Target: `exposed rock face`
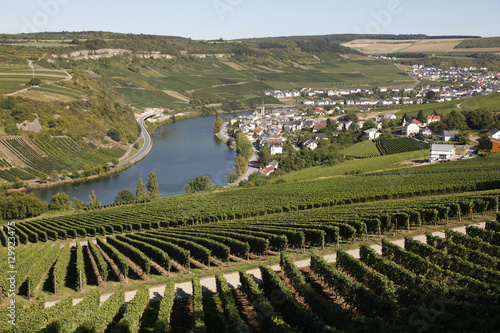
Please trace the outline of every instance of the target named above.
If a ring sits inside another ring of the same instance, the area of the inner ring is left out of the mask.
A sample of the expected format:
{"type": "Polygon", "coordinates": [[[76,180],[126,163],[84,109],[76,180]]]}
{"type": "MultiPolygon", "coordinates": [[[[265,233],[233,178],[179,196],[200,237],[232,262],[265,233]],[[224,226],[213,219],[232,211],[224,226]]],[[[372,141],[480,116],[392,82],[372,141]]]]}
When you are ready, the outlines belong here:
{"type": "Polygon", "coordinates": [[[16,124],[17,128],[22,130],[25,131],[30,131],[38,133],[39,132],[43,129],[39,121],[39,117],[37,115],[36,119],[31,122],[27,120],[20,124],[16,124]]]}

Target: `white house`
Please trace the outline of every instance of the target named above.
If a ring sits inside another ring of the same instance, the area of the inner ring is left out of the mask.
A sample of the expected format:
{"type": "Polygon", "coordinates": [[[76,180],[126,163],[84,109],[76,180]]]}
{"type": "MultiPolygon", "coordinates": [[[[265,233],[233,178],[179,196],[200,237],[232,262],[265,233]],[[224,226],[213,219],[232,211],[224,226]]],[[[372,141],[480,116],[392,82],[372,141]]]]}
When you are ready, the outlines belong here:
{"type": "Polygon", "coordinates": [[[283,152],[283,146],[281,142],[277,142],[275,143],[271,143],[270,145],[271,155],[282,154],[283,152]]]}
{"type": "Polygon", "coordinates": [[[306,139],[302,144],[303,148],[308,148],[306,149],[314,150],[316,149],[318,145],[314,139],[306,139]]]}
{"type": "Polygon", "coordinates": [[[454,141],[457,134],[459,134],[459,131],[443,131],[443,141],[454,141]]]}
{"type": "Polygon", "coordinates": [[[451,144],[433,144],[431,145],[430,154],[430,159],[431,161],[444,160],[450,159],[454,157],[455,155],[455,146],[451,144]]]}
{"type": "Polygon", "coordinates": [[[490,138],[497,140],[500,140],[500,130],[499,130],[495,128],[488,132],[490,138]]]}
{"type": "Polygon", "coordinates": [[[378,136],[379,138],[381,133],[375,128],[371,128],[364,131],[365,135],[365,139],[368,140],[374,140],[378,138],[378,136]]]}
{"type": "Polygon", "coordinates": [[[260,170],[260,173],[266,176],[267,176],[271,173],[278,169],[278,161],[274,160],[268,164],[265,169],[260,170]]]}
{"type": "Polygon", "coordinates": [[[413,135],[419,133],[420,129],[420,124],[421,124],[418,120],[414,119],[410,120],[412,121],[406,122],[404,123],[402,127],[401,134],[407,136],[413,135]]]}
{"type": "Polygon", "coordinates": [[[432,115],[427,117],[427,125],[431,124],[429,123],[437,122],[441,121],[441,117],[437,115],[432,115]]]}

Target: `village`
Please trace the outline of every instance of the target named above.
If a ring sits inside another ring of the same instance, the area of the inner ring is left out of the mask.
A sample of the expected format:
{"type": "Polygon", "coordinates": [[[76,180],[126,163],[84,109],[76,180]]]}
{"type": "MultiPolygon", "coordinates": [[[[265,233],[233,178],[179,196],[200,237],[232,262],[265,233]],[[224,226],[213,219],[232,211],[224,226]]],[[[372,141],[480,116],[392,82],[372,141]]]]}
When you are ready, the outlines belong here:
{"type": "MultiPolygon", "coordinates": [[[[249,115],[241,115],[229,120],[228,126],[233,126],[233,133],[227,133],[232,136],[237,130],[243,132],[252,143],[256,151],[268,146],[272,155],[285,153],[289,150],[315,150],[320,144],[322,140],[328,140],[332,137],[338,136],[340,132],[351,131],[357,133],[365,140],[375,140],[386,134],[391,136],[410,137],[423,141],[432,143],[429,156],[428,162],[435,162],[456,159],[462,159],[475,156],[473,146],[462,155],[457,154],[454,143],[457,142],[459,131],[449,131],[445,130],[438,133],[432,132],[430,124],[441,121],[441,115],[428,115],[425,122],[419,121],[417,116],[409,116],[398,122],[395,114],[389,113],[381,113],[377,117],[354,120],[345,115],[338,115],[339,109],[332,109],[328,111],[322,108],[317,108],[312,115],[297,109],[278,109],[266,110],[264,104],[261,109],[255,111],[249,115]]],[[[500,151],[500,130],[494,129],[488,133],[492,144],[492,151],[500,151]]],[[[260,173],[267,176],[278,168],[278,163],[274,161],[269,165],[260,169],[260,173]]]]}
{"type": "Polygon", "coordinates": [[[490,94],[500,92],[499,74],[488,73],[488,69],[484,67],[480,68],[472,67],[442,69],[420,65],[413,65],[411,71],[411,75],[418,83],[422,80],[439,81],[440,85],[421,84],[417,83],[413,88],[409,86],[394,88],[380,87],[372,90],[359,88],[333,89],[299,88],[288,90],[278,90],[264,91],[264,94],[281,100],[291,98],[297,98],[304,106],[336,106],[350,108],[358,108],[361,112],[368,111],[372,108],[395,105],[417,105],[429,102],[441,102],[459,100],[466,97],[490,94]],[[443,81],[450,85],[442,85],[443,81]]]}

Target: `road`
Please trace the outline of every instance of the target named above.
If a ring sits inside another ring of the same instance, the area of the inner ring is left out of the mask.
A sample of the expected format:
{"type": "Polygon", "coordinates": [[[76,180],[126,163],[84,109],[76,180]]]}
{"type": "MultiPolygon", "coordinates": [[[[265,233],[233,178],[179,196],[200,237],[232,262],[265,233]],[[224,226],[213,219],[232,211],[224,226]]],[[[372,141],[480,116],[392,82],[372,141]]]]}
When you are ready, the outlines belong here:
{"type": "MultiPolygon", "coordinates": [[[[141,128],[141,135],[138,140],[138,141],[142,138],[144,138],[144,144],[134,156],[125,159],[119,162],[116,166],[120,166],[128,163],[133,164],[139,161],[145,157],[151,151],[153,143],[151,137],[144,124],[146,118],[150,117],[150,115],[142,115],[137,118],[137,122],[138,122],[141,128]]],[[[124,156],[128,156],[133,148],[133,145],[132,145],[124,156]]]]}
{"type": "MultiPolygon", "coordinates": [[[[184,297],[192,294],[192,289],[191,282],[184,282],[175,284],[176,297],[184,297]]],[[[216,291],[215,276],[201,279],[201,285],[204,290],[216,291]]],[[[230,286],[236,288],[240,286],[239,277],[239,272],[232,272],[224,275],[230,286]]],[[[154,286],[149,289],[151,299],[161,299],[164,293],[165,285],[154,286]]],[[[259,269],[252,269],[247,271],[248,274],[253,275],[257,282],[261,282],[261,275],[259,269]]],[[[308,267],[310,264],[310,259],[299,260],[294,262],[297,267],[308,267]]],[[[328,262],[332,263],[336,261],[336,253],[328,254],[323,256],[328,262]]],[[[137,290],[125,292],[125,302],[129,302],[134,296],[137,290]]],[[[359,259],[359,248],[351,250],[345,252],[359,259]]],[[[391,242],[399,246],[404,247],[404,238],[402,238],[391,242]]],[[[412,238],[425,243],[426,239],[426,235],[419,235],[412,238]]],[[[432,232],[433,236],[444,237],[445,235],[443,231],[432,232]]],[[[371,247],[381,255],[381,245],[372,245],[371,247]]],[[[465,234],[465,227],[459,227],[451,229],[465,234]]],[[[112,294],[106,294],[101,296],[101,302],[103,302],[109,298],[112,294]]],[[[50,307],[57,303],[58,301],[46,302],[44,307],[50,307]]],[[[270,267],[276,271],[281,270],[278,264],[270,267]]],[[[486,223],[482,222],[475,225],[484,229],[486,223]]],[[[73,304],[79,303],[83,298],[77,299],[73,299],[73,304]]]]}

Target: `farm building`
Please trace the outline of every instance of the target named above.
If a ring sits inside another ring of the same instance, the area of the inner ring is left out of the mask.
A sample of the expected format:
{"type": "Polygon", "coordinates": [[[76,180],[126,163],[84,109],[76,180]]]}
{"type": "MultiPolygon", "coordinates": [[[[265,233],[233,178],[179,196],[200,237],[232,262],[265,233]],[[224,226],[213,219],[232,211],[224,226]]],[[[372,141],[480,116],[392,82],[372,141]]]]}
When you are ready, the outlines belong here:
{"type": "Polygon", "coordinates": [[[431,145],[430,154],[430,161],[434,161],[452,159],[455,155],[455,149],[454,145],[450,144],[433,144],[431,145]]]}

